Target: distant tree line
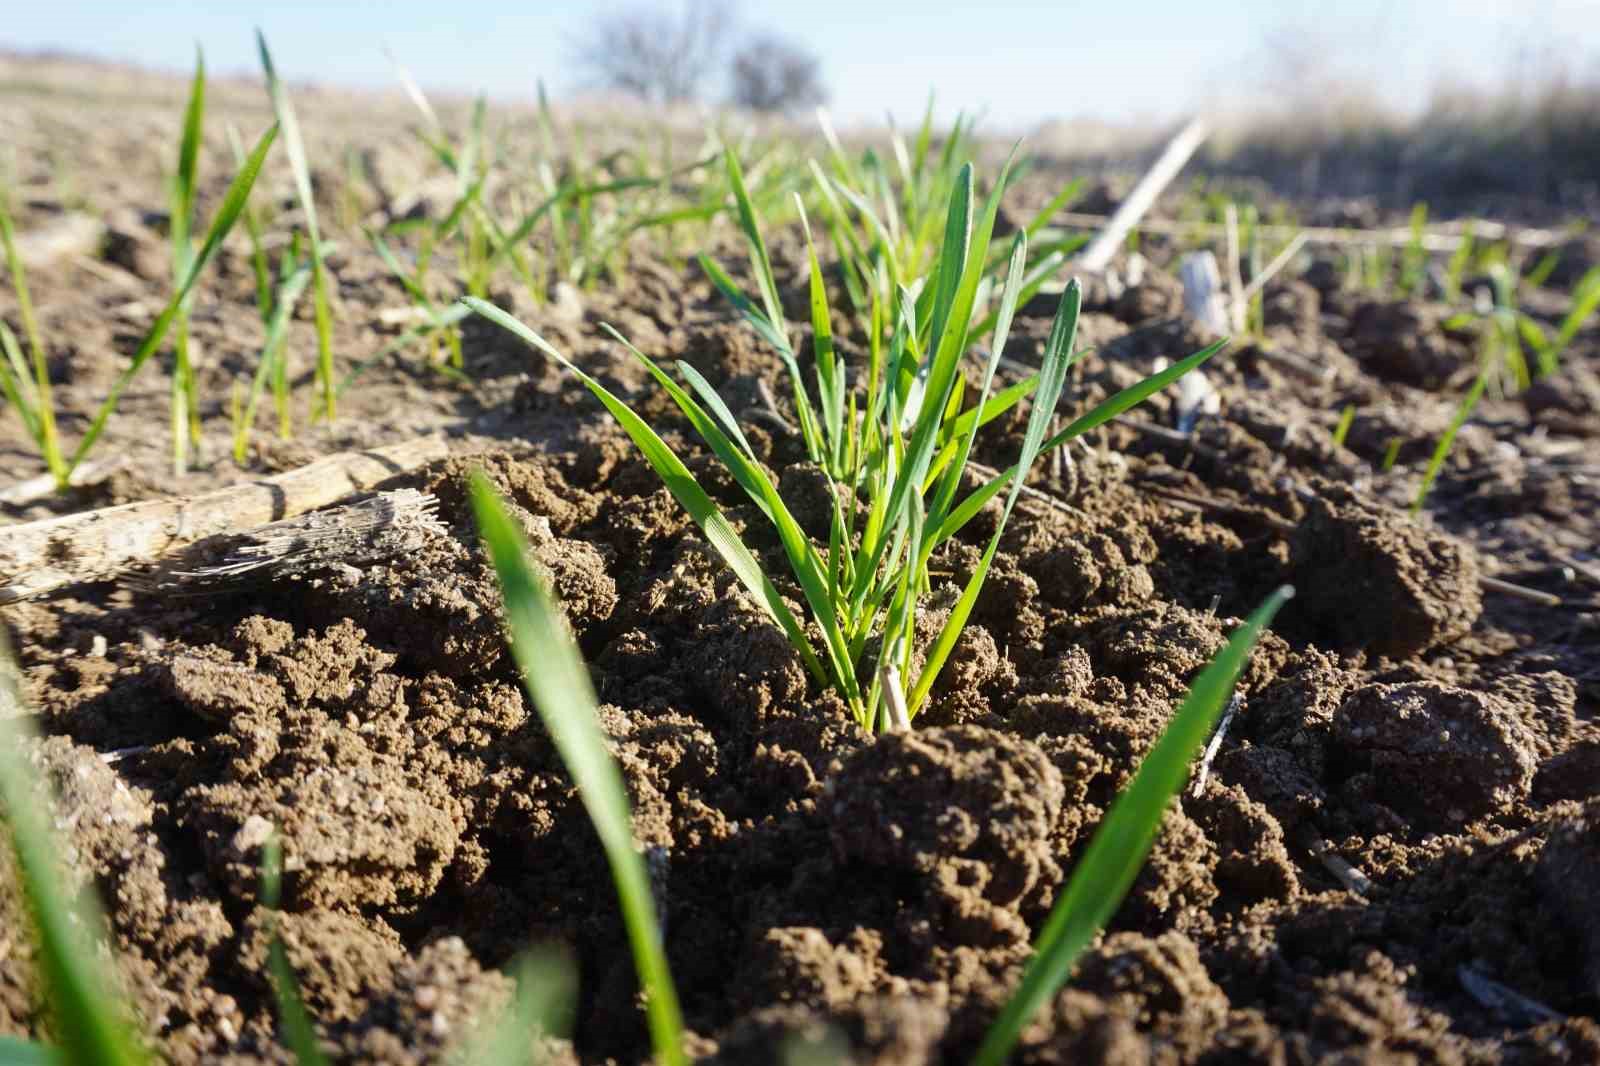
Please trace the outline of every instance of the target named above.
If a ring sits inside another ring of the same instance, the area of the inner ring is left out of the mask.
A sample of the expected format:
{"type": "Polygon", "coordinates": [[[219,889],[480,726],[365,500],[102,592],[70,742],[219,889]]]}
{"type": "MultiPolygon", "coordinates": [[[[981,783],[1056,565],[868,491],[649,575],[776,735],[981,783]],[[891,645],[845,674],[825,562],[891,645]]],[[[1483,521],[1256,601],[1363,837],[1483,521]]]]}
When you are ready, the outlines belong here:
{"type": "Polygon", "coordinates": [[[730,0],[686,0],[677,8],[662,4],[601,15],[589,24],[574,45],[574,61],[584,77],[594,87],[619,91],[656,103],[676,103],[710,98],[719,71],[726,76],[726,98],[737,106],[774,114],[815,106],[827,100],[819,57],[800,43],[771,31],[744,32],[730,0]]]}

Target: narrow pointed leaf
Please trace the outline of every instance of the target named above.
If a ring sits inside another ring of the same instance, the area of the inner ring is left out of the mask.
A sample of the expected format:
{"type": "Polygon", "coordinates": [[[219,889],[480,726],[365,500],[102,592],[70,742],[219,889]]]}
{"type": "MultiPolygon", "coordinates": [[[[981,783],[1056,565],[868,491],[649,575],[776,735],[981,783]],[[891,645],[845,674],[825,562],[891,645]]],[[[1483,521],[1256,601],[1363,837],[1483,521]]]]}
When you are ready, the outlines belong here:
{"type": "Polygon", "coordinates": [[[843,369],[838,361],[834,346],[829,302],[808,220],[800,197],[796,193],[795,200],[799,212],[808,252],[810,309],[813,328],[813,350],[825,435],[824,445],[830,471],[838,473],[844,450],[844,394],[843,369]]]}
{"type": "Polygon", "coordinates": [[[1045,442],[1041,451],[1047,452],[1099,426],[1139,404],[1152,395],[1171,384],[1218,353],[1227,345],[1228,341],[1224,339],[1214,343],[1171,366],[1110,397],[1045,442]]]}
{"type": "MultiPolygon", "coordinates": [[[[1007,280],[1002,298],[996,342],[986,363],[978,402],[973,411],[975,417],[988,402],[995,371],[1001,360],[1018,299],[1018,293],[1027,253],[1027,237],[1020,232],[1014,239],[1007,280]]],[[[970,454],[975,436],[977,420],[974,416],[971,426],[952,440],[956,448],[954,460],[928,511],[928,521],[937,526],[941,523],[952,502],[970,454]]],[[[933,548],[931,541],[924,545],[918,540],[925,557],[933,548]]]]}
{"type": "MultiPolygon", "coordinates": [[[[886,526],[892,529],[902,521],[911,493],[919,490],[932,459],[943,412],[964,347],[966,329],[999,206],[999,196],[1005,185],[1003,175],[988,199],[982,217],[968,242],[946,240],[945,253],[951,257],[959,254],[963,264],[941,262],[940,273],[961,269],[958,283],[954,284],[945,327],[933,337],[935,346],[930,355],[927,391],[903,464],[896,476],[887,507],[886,526]]],[[[858,574],[857,585],[852,594],[852,603],[856,608],[863,602],[868,574],[877,572],[884,543],[881,535],[875,545],[862,544],[870,564],[858,574]]],[[[960,185],[953,194],[949,217],[958,226],[970,208],[960,202],[970,194],[970,172],[965,193],[960,185]]]]}
{"type": "Polygon", "coordinates": [[[692,398],[649,358],[608,325],[607,330],[637,358],[667,392],[740,485],[771,520],[788,557],[793,572],[824,635],[834,681],[851,704],[857,701],[856,682],[845,652],[846,644],[834,609],[824,561],[799,526],[764,470],[736,449],[730,439],[692,398]]]}
{"type": "Polygon", "coordinates": [[[221,243],[238,219],[266,156],[277,134],[278,128],[275,124],[265,132],[233,179],[213,220],[200,250],[191,260],[182,282],[154,323],[128,365],[114,383],[70,460],[69,470],[74,469],[83,461],[103,430],[105,423],[116,407],[125,388],[160,345],[190,290],[221,243]]]}
{"type": "Polygon", "coordinates": [[[608,750],[592,685],[565,621],[544,582],[529,563],[525,540],[487,480],[479,473],[472,482],[472,500],[477,523],[500,582],[512,648],[528,692],[571,777],[603,847],[612,873],[640,983],[647,995],[646,1008],[656,1059],[667,1066],[682,1066],[686,1062],[682,1047],[682,1018],[664,950],[648,872],[635,843],[627,794],[621,772],[608,750]]]}
{"type": "MultiPolygon", "coordinates": [[[[1095,428],[1133,407],[1221,351],[1228,341],[1222,339],[1166,369],[1112,396],[1045,442],[1040,451],[1046,453],[1095,428]]],[[[955,535],[991,500],[1010,483],[1018,468],[1014,466],[1002,472],[975,491],[951,512],[935,536],[941,542],[955,535]]]]}
{"type": "Polygon", "coordinates": [[[184,115],[175,182],[174,211],[171,227],[174,247],[177,253],[174,265],[179,278],[185,268],[196,192],[198,163],[205,98],[205,68],[203,55],[197,45],[196,52],[196,66],[184,115]]]}
{"type": "MultiPolygon", "coordinates": [[[[275,924],[269,925],[268,966],[270,979],[284,1041],[294,1056],[297,1066],[327,1066],[328,1060],[321,1050],[314,1024],[306,1007],[284,943],[276,929],[275,924]]],[[[260,895],[262,906],[274,913],[279,907],[283,862],[281,842],[275,832],[263,846],[260,895]]]]}
{"type": "Polygon", "coordinates": [[[1040,452],[1075,353],[1073,349],[1081,297],[1081,287],[1075,278],[1065,291],[1045,349],[1033,411],[1030,416],[1017,466],[1018,473],[1012,483],[1008,497],[987,549],[927,655],[923,669],[912,691],[908,693],[908,708],[913,717],[917,714],[954,647],[975,606],[1005,528],[1033,462],[1040,452]]]}
{"type": "Polygon", "coordinates": [[[536,349],[556,359],[566,369],[575,375],[601,402],[618,421],[676,499],[705,534],[712,547],[781,628],[818,680],[825,682],[826,676],[811,650],[803,629],[730,523],[677,456],[654,431],[625,404],[536,333],[493,304],[471,297],[463,297],[461,303],[511,332],[536,349]]]}
{"type": "MultiPolygon", "coordinates": [[[[431,333],[454,326],[472,313],[470,309],[458,303],[438,311],[429,321],[413,327],[396,337],[370,356],[350,369],[336,390],[336,395],[342,395],[369,368],[394,353],[402,350],[417,340],[431,333]]],[[[448,373],[449,368],[441,366],[434,368],[442,373],[448,373]]]]}
{"type": "Polygon", "coordinates": [[[727,174],[735,199],[739,223],[749,247],[750,259],[768,319],[776,330],[783,332],[785,323],[770,260],[750,198],[736,153],[730,149],[725,152],[727,174]]]}
{"type": "Polygon", "coordinates": [[[679,360],[676,365],[680,373],[715,416],[729,436],[737,443],[746,457],[754,461],[755,454],[731,410],[720,395],[698,370],[686,361],[679,360]]]}
{"type": "Polygon", "coordinates": [[[1450,424],[1440,439],[1431,455],[1411,508],[1413,514],[1418,513],[1439,475],[1452,447],[1457,434],[1476,408],[1490,380],[1492,367],[1484,366],[1458,407],[1450,424]]]}
{"type": "Polygon", "coordinates": [[[53,1031],[61,1042],[60,1061],[78,1066],[131,1066],[148,1062],[111,991],[95,942],[104,940],[104,922],[91,896],[77,901],[67,889],[58,862],[63,847],[54,839],[48,812],[54,800],[28,760],[25,743],[30,716],[23,705],[17,668],[7,637],[0,631],[0,814],[0,838],[13,849],[17,884],[33,922],[38,951],[36,963],[45,999],[54,1020],[53,1031]]]}
{"type": "Polygon", "coordinates": [[[313,305],[318,354],[316,373],[322,392],[323,415],[330,422],[334,419],[336,396],[332,347],[332,318],[327,287],[327,273],[309,166],[296,115],[284,85],[277,73],[263,34],[258,28],[256,33],[258,49],[275,115],[281,128],[295,186],[310,238],[313,275],[313,305]]]}
{"type": "Polygon", "coordinates": [[[947,424],[947,437],[929,470],[928,484],[954,460],[959,439],[988,424],[1017,405],[1021,400],[1033,394],[1039,380],[1036,374],[989,396],[982,404],[962,412],[957,418],[947,424]]]}
{"type": "Polygon", "coordinates": [[[301,266],[285,280],[278,290],[272,315],[267,327],[240,426],[236,427],[235,452],[237,459],[245,447],[267,379],[276,359],[283,357],[281,350],[293,312],[310,279],[311,273],[309,266],[301,266]]]}
{"type": "Polygon", "coordinates": [[[1003,1066],[1024,1028],[1068,977],[1082,951],[1115,914],[1155,842],[1174,795],[1184,786],[1192,759],[1210,735],[1258,639],[1293,590],[1285,587],[1272,594],[1231,637],[1227,645],[1195,679],[1182,705],[1123,792],[1113,802],[1047,920],[1020,985],[988,1033],[975,1058],[973,1066],[1003,1066]]]}
{"type": "Polygon", "coordinates": [[[714,260],[703,254],[697,258],[702,268],[713,283],[767,342],[775,349],[788,374],[803,438],[806,444],[808,455],[813,461],[820,462],[824,455],[821,433],[814,410],[805,391],[799,366],[791,344],[782,329],[758,309],[714,260]]]}

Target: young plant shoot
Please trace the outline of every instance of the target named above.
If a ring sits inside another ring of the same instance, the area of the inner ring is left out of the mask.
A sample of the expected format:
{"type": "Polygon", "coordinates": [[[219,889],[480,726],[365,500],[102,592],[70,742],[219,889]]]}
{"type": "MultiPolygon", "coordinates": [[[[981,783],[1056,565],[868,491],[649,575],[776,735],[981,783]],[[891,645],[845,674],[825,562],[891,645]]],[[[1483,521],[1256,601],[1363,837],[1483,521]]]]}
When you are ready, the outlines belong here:
{"type": "Polygon", "coordinates": [[[1143,400],[1220,350],[1220,342],[1113,396],[1054,436],[1046,438],[1069,368],[1082,354],[1073,348],[1082,290],[1073,281],[1062,294],[1037,377],[995,394],[992,387],[1023,286],[1028,237],[1019,231],[1008,254],[994,336],[974,406],[963,409],[961,363],[974,336],[975,304],[986,271],[1005,173],[979,207],[970,163],[959,170],[950,191],[938,257],[917,293],[900,284],[890,305],[875,305],[871,321],[893,322],[886,341],[874,333],[868,365],[855,368],[856,387],[835,344],[832,309],[814,244],[807,239],[816,400],[808,389],[790,335],[768,252],[735,156],[727,154],[730,182],[760,296],[753,300],[711,259],[700,260],[709,277],[776,354],[789,382],[798,430],[807,454],[826,480],[833,502],[825,547],[808,537],[767,473],[723,397],[686,361],[677,364],[681,382],[613,331],[668,395],[761,514],[770,521],[821,643],[814,644],[761,563],[677,455],[635,411],[527,326],[492,304],[469,297],[463,303],[562,364],[601,400],[772,621],[782,628],[815,680],[836,690],[864,728],[888,728],[885,677],[907,679],[904,701],[908,719],[918,715],[971,614],[1023,485],[1036,459],[1143,400]],[[1003,490],[1009,490],[980,565],[964,586],[944,626],[928,648],[918,648],[913,639],[918,608],[933,589],[933,554],[1003,490]],[[961,490],[976,431],[1033,391],[1032,411],[1017,464],[963,497],[961,490]]]}
{"type": "MultiPolygon", "coordinates": [[[[201,142],[205,95],[205,71],[203,55],[197,51],[195,70],[185,111],[177,165],[170,198],[173,283],[180,286],[194,254],[191,235],[197,187],[199,150],[201,142]]],[[[172,329],[174,357],[171,391],[171,418],[174,472],[181,477],[187,470],[191,451],[200,445],[199,397],[193,366],[189,332],[192,291],[179,302],[172,329]]]]}

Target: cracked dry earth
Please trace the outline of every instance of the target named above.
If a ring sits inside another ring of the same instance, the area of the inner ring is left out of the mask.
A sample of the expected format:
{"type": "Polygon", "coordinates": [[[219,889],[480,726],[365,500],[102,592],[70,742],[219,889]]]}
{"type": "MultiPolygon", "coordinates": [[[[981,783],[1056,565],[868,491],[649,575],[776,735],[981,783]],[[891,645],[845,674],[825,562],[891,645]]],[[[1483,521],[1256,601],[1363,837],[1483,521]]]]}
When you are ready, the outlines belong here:
{"type": "MultiPolygon", "coordinates": [[[[118,968],[152,1044],[172,1062],[284,1062],[269,989],[258,869],[267,830],[280,827],[288,862],[281,932],[322,1040],[342,1062],[439,1063],[510,995],[504,968],[529,945],[558,945],[581,975],[570,1039],[530,1042],[530,1060],[632,1063],[649,1057],[632,965],[599,843],[521,689],[502,639],[495,585],[472,528],[466,478],[481,467],[511,502],[590,662],[643,847],[652,849],[669,954],[699,1062],[774,1064],[796,1040],[858,1065],[963,1064],[1018,978],[1031,939],[1105,810],[1235,621],[1283,581],[1300,589],[1242,676],[1240,706],[1203,786],[1183,795],[1114,924],[1026,1034],[1015,1061],[1030,1064],[1569,1064],[1600,1062],[1600,667],[1595,588],[1561,567],[1594,548],[1597,493],[1581,462],[1600,438],[1596,342],[1583,337],[1556,384],[1487,406],[1463,433],[1423,522],[1403,510],[1473,355],[1430,306],[1356,298],[1314,273],[1269,288],[1267,344],[1242,345],[1210,366],[1223,408],[1183,441],[1115,423],[1041,480],[1012,523],[971,625],[915,731],[874,739],[859,732],[742,591],[588,394],[481,322],[464,327],[471,387],[444,384],[403,363],[381,366],[353,398],[342,435],[259,450],[252,470],[430,428],[450,434],[453,456],[390,483],[437,495],[443,530],[414,554],[186,599],[104,584],[5,609],[43,737],[29,755],[61,797],[56,820],[72,881],[106,900],[118,968]],[[1562,597],[1554,608],[1484,588],[1491,575],[1562,597]],[[1344,448],[1329,433],[1346,403],[1358,410],[1344,448]],[[1285,350],[1331,369],[1309,376],[1274,355],[1285,350]],[[1401,465],[1375,470],[1394,439],[1401,465]]],[[[609,320],[652,356],[689,359],[743,412],[778,367],[700,279],[645,262],[623,287],[589,296],[581,320],[529,305],[517,310],[664,429],[777,575],[785,572],[778,543],[598,323],[609,320]]],[[[1179,323],[1175,284],[1153,271],[1138,289],[1090,288],[1079,343],[1092,347],[1064,402],[1079,410],[1201,342],[1179,323]]],[[[10,867],[0,894],[0,1033],[48,1034],[10,867]]],[[[251,353],[254,310],[242,262],[223,260],[221,305],[195,325],[218,388],[251,353]]],[[[774,421],[750,418],[746,432],[813,533],[826,527],[826,489],[774,421]]],[[[356,251],[337,261],[350,345],[378,346],[359,310],[397,301],[378,267],[356,251]]],[[[62,274],[37,283],[46,321],[64,329],[125,298],[62,274]]],[[[986,513],[939,557],[929,635],[994,528],[986,513]]],[[[75,507],[161,492],[159,449],[75,507]]],[[[162,437],[164,384],[113,424],[128,439],[162,437]]],[[[1036,359],[1053,309],[1044,297],[1023,310],[1009,355],[1036,359]]],[[[990,428],[977,458],[1002,467],[1015,459],[1026,412],[990,428]]],[[[774,247],[797,311],[805,298],[792,234],[774,247]]],[[[1158,397],[1133,417],[1171,427],[1171,398],[1158,397]]],[[[245,476],[218,462],[200,480],[245,476]]]]}

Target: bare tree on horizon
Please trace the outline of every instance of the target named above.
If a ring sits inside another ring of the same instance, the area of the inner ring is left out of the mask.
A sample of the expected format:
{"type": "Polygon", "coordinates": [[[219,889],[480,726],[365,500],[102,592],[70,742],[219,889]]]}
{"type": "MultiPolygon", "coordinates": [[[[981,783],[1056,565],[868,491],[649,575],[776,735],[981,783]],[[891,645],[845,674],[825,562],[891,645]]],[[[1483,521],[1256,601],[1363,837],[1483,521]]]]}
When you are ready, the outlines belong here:
{"type": "Polygon", "coordinates": [[[821,63],[817,55],[792,40],[773,34],[761,34],[748,40],[733,56],[730,72],[732,102],[739,106],[762,112],[783,112],[820,105],[826,101],[827,93],[821,79],[821,63]]]}
{"type": "Polygon", "coordinates": [[[600,87],[622,91],[656,103],[675,103],[700,97],[707,78],[722,67],[722,59],[736,20],[731,0],[686,0],[677,11],[664,6],[640,7],[604,15],[592,22],[575,46],[575,63],[589,81],[600,87]]]}

